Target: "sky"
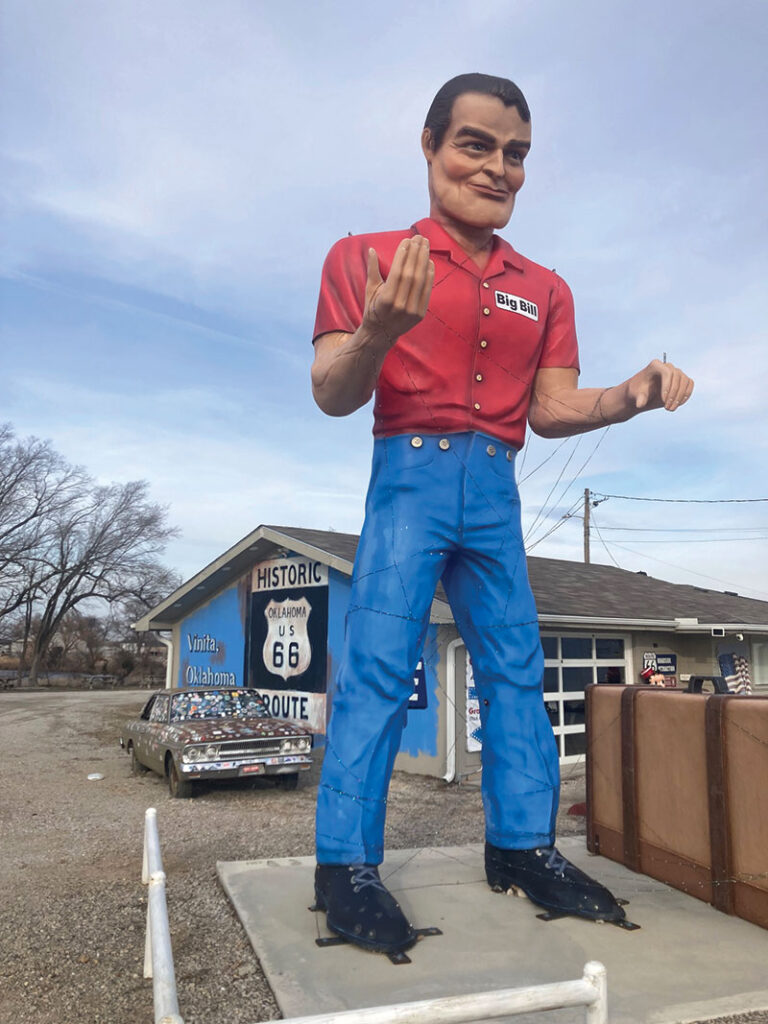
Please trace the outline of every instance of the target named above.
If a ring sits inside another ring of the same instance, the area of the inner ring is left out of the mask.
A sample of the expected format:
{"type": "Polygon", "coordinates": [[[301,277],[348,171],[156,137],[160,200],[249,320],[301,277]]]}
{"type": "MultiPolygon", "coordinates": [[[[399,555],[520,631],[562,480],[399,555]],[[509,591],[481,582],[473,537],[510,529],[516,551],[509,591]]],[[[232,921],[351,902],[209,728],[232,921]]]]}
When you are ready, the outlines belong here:
{"type": "Polygon", "coordinates": [[[524,91],[532,111],[533,144],[525,184],[503,236],[525,256],[556,269],[574,291],[584,387],[617,384],[663,353],[697,380],[693,399],[674,415],[659,411],[564,443],[533,438],[518,461],[529,554],[582,560],[584,490],[593,492],[591,559],[660,578],[768,599],[768,502],[768,488],[767,199],[768,4],[761,0],[579,0],[432,0],[388,3],[216,0],[3,0],[0,85],[0,200],[2,204],[0,414],[22,436],[37,435],[103,482],[144,479],[182,535],[167,548],[166,561],[188,578],[261,523],[359,532],[370,461],[371,406],[343,419],[326,417],[314,406],[309,387],[312,330],[323,258],[334,241],[345,234],[405,228],[428,213],[425,165],[418,141],[425,113],[438,87],[459,72],[480,71],[512,78],[524,91]]]}

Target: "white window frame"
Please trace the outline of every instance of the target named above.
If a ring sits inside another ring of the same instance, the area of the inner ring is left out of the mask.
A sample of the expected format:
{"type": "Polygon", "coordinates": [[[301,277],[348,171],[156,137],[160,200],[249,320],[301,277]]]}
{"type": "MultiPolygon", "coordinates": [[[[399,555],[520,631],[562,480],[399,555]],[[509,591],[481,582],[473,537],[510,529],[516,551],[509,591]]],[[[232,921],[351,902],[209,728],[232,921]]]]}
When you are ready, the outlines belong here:
{"type": "Polygon", "coordinates": [[[624,683],[630,683],[634,680],[631,635],[615,632],[588,632],[572,633],[551,629],[541,630],[542,641],[552,638],[558,640],[558,657],[554,658],[545,657],[545,669],[554,668],[558,670],[559,690],[544,690],[545,703],[558,703],[558,724],[552,726],[558,746],[560,764],[573,764],[584,760],[585,754],[565,754],[565,736],[585,733],[586,729],[585,725],[576,724],[564,725],[564,701],[585,700],[585,691],[572,691],[563,689],[562,668],[592,668],[592,682],[597,682],[596,675],[597,667],[624,667],[624,683]],[[562,638],[571,639],[587,639],[591,641],[593,654],[591,658],[562,659],[562,638]],[[622,640],[624,647],[624,658],[595,658],[595,640],[622,640]]]}

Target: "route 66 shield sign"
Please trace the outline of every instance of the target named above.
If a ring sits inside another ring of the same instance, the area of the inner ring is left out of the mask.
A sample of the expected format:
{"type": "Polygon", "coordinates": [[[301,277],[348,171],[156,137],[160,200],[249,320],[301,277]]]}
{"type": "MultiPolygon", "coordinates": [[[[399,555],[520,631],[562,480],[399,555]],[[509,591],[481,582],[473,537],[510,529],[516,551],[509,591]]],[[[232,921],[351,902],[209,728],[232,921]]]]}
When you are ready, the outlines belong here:
{"type": "Polygon", "coordinates": [[[264,610],[268,628],[263,647],[263,662],[268,671],[285,679],[304,673],[311,663],[312,652],[307,629],[308,620],[312,609],[306,597],[302,597],[298,600],[287,598],[283,601],[270,600],[264,610]]]}

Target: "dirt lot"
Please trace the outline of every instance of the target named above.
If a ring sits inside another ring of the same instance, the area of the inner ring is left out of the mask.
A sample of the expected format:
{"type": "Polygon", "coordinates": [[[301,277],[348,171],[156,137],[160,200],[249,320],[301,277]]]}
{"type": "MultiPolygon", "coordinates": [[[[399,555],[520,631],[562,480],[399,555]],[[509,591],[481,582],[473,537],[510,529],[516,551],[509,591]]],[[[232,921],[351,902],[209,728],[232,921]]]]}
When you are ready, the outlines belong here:
{"type": "MultiPolygon", "coordinates": [[[[143,706],[146,692],[0,692],[1,808],[0,890],[4,901],[0,945],[0,1024],[142,1024],[153,1020],[151,983],[142,977],[146,901],[140,881],[144,810],[155,805],[168,885],[169,913],[181,1013],[187,1024],[252,1024],[280,1015],[241,926],[219,886],[215,870],[216,861],[312,854],[316,771],[292,793],[279,791],[263,779],[246,785],[203,786],[192,800],[170,800],[165,783],[157,775],[131,776],[128,758],[118,747],[120,724],[143,706]],[[102,781],[88,781],[88,773],[103,773],[102,781]]],[[[397,773],[391,787],[387,843],[392,848],[461,844],[482,840],[482,811],[477,786],[459,786],[397,773]]],[[[565,770],[563,810],[584,799],[582,772],[565,770]]],[[[583,831],[585,819],[561,814],[560,833],[583,831]]],[[[759,1014],[742,1018],[757,1022],[759,1014]]]]}

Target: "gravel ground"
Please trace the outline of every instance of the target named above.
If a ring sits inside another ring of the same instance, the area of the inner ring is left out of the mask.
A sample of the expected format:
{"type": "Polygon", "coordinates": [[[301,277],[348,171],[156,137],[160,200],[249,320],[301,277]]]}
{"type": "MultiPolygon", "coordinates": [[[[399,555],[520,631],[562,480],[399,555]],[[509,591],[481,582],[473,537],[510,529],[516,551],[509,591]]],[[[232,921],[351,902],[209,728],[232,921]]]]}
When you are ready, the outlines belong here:
{"type": "MultiPolygon", "coordinates": [[[[0,890],[4,894],[0,950],[0,1024],[141,1024],[153,1020],[151,982],[142,979],[146,895],[140,882],[144,810],[157,806],[180,1008],[186,1024],[251,1024],[280,1016],[277,1006],[241,926],[218,884],[215,861],[311,855],[317,773],[315,768],[294,793],[279,791],[264,779],[226,785],[201,785],[193,800],[170,800],[165,783],[157,775],[131,776],[128,758],[116,744],[122,722],[140,709],[147,693],[136,691],[72,693],[38,691],[0,693],[0,747],[2,751],[0,823],[0,890]],[[103,773],[101,781],[87,781],[88,773],[103,773]]],[[[391,849],[479,842],[483,833],[482,809],[477,785],[448,786],[441,781],[395,773],[390,792],[386,843],[391,849]]],[[[565,813],[584,798],[583,772],[565,768],[558,834],[582,834],[585,819],[565,813]]],[[[751,1014],[721,1019],[736,1024],[767,1024],[768,1014],[751,1014]]]]}

